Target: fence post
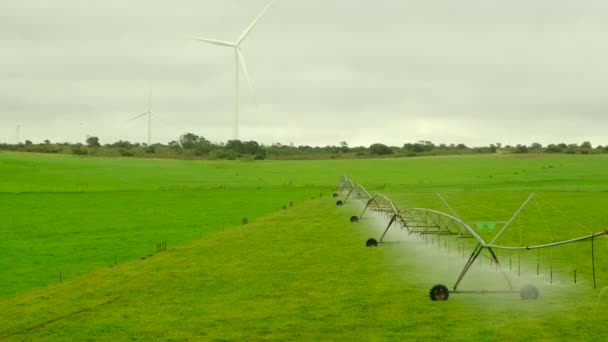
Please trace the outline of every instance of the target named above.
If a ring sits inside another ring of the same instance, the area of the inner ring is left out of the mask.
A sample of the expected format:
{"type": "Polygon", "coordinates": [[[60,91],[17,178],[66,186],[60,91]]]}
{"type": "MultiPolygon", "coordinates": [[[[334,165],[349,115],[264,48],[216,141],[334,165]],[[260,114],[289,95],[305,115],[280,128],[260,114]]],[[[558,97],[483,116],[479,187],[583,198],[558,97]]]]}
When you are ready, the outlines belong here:
{"type": "Polygon", "coordinates": [[[593,281],[594,289],[596,289],[596,276],[595,271],[594,252],[594,237],[592,234],[591,239],[591,253],[592,263],[593,281]]]}

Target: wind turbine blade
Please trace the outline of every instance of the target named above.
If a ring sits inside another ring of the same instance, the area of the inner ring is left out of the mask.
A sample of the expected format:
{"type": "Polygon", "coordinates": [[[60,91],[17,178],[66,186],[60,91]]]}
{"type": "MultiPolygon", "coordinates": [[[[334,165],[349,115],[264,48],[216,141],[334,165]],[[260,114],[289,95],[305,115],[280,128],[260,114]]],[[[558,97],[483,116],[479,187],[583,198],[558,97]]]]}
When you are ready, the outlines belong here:
{"type": "Polygon", "coordinates": [[[134,117],[128,120],[129,121],[135,120],[145,115],[147,115],[151,113],[148,111],[146,112],[145,112],[134,117]]]}
{"type": "Polygon", "coordinates": [[[151,115],[151,103],[152,95],[151,86],[149,89],[149,98],[148,107],[148,111],[151,115]]]}
{"type": "Polygon", "coordinates": [[[248,85],[250,91],[254,101],[255,105],[259,108],[259,107],[253,88],[249,75],[247,67],[245,61],[244,57],[239,48],[237,47],[236,49],[238,57],[240,63],[248,85]]]}
{"type": "Polygon", "coordinates": [[[236,45],[239,45],[246,37],[252,29],[256,24],[257,22],[265,12],[272,4],[275,0],[271,0],[270,2],[259,14],[245,30],[239,38],[236,43],[236,45]]]}
{"type": "Polygon", "coordinates": [[[231,47],[235,47],[236,45],[236,44],[224,41],[219,40],[202,38],[198,38],[192,37],[192,39],[208,43],[221,46],[231,47]]]}

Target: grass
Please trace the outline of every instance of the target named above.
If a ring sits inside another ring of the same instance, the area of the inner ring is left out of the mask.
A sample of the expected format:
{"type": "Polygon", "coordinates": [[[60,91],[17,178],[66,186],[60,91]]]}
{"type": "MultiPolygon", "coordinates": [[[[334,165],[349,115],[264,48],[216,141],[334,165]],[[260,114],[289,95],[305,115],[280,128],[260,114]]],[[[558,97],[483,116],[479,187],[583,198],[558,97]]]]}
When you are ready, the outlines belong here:
{"type": "MultiPolygon", "coordinates": [[[[351,208],[333,209],[330,199],[317,199],[260,219],[256,223],[217,233],[150,258],[109,268],[10,298],[0,304],[4,317],[0,334],[4,339],[151,340],[260,340],[410,340],[414,339],[487,340],[553,340],[568,339],[602,340],[608,330],[603,323],[605,300],[587,287],[572,287],[565,290],[543,286],[541,299],[533,302],[521,302],[516,295],[496,296],[452,296],[447,302],[435,303],[428,299],[428,288],[436,281],[454,277],[454,266],[463,264],[460,258],[447,258],[440,249],[420,246],[397,245],[371,249],[362,247],[362,240],[375,228],[363,222],[357,227],[345,221],[351,208]]],[[[492,278],[495,274],[486,269],[475,277],[492,278]]]]}
{"type": "Polygon", "coordinates": [[[0,154],[0,160],[3,190],[0,194],[1,221],[0,228],[3,244],[0,262],[0,296],[8,295],[68,278],[117,263],[144,257],[156,251],[156,243],[163,241],[172,246],[191,240],[201,238],[209,233],[239,225],[245,217],[250,221],[260,216],[319,195],[325,189],[317,186],[306,186],[285,182],[278,177],[266,182],[255,183],[239,180],[239,172],[247,172],[248,163],[210,163],[203,165],[199,163],[86,158],[37,156],[16,154],[0,154]]]}
{"type": "Polygon", "coordinates": [[[201,238],[211,233],[241,224],[243,218],[251,220],[286,206],[291,202],[298,202],[319,194],[319,189],[290,187],[247,190],[241,189],[221,189],[166,191],[139,191],[0,194],[0,204],[8,214],[2,225],[11,228],[3,231],[3,252],[0,256],[0,296],[59,281],[60,275],[64,279],[99,268],[146,256],[156,251],[156,243],[164,241],[171,247],[190,240],[201,238]]]}
{"type": "MultiPolygon", "coordinates": [[[[427,290],[435,283],[453,284],[464,263],[457,240],[414,240],[370,249],[363,246],[365,239],[381,234],[382,224],[368,219],[352,225],[347,218],[361,209],[354,201],[336,208],[329,189],[344,172],[371,190],[387,194],[401,206],[425,206],[447,211],[434,193],[440,191],[464,220],[507,220],[532,190],[538,194],[500,239],[505,244],[551,240],[606,228],[605,206],[608,202],[607,158],[603,156],[549,156],[530,158],[495,156],[435,157],[413,159],[237,162],[199,162],[81,158],[61,156],[37,156],[4,153],[0,155],[0,186],[4,218],[10,213],[13,221],[3,221],[3,234],[23,231],[29,219],[39,222],[39,228],[26,234],[12,233],[12,240],[22,244],[21,254],[33,258],[37,246],[25,237],[43,234],[60,249],[79,251],[81,227],[96,226],[89,234],[98,237],[90,242],[107,259],[79,271],[61,284],[51,278],[47,286],[32,285],[0,299],[0,340],[261,340],[427,340],[433,338],[455,340],[604,340],[608,330],[603,323],[607,302],[602,290],[608,285],[608,239],[595,240],[599,290],[592,290],[588,242],[548,254],[522,256],[522,271],[509,273],[517,286],[532,281],[542,289],[538,301],[520,301],[517,295],[452,295],[447,302],[430,302],[427,290]],[[144,242],[146,259],[137,251],[111,268],[112,244],[131,231],[153,236],[144,242]],[[234,222],[224,230],[211,228],[201,240],[195,228],[220,226],[213,218],[229,211],[233,207],[239,221],[245,212],[256,219],[244,226],[234,222]],[[168,252],[154,253],[154,244],[160,237],[183,233],[180,241],[170,242],[168,252]],[[73,238],[47,229],[53,224],[72,225],[73,238]],[[199,214],[199,201],[217,209],[214,214],[199,214]],[[293,207],[278,209],[287,199],[298,196],[293,207]],[[579,270],[578,285],[572,285],[572,265],[579,270]],[[549,259],[555,266],[553,284],[549,282],[549,259]],[[75,208],[79,220],[72,220],[67,213],[75,208]],[[537,260],[541,261],[540,275],[536,275],[537,260]],[[109,230],[113,226],[124,226],[125,230],[109,230]]],[[[485,258],[480,260],[462,284],[463,289],[504,286],[501,277],[485,258]]],[[[3,257],[0,267],[19,262],[17,256],[3,257]]],[[[392,231],[389,239],[398,240],[406,238],[392,231]]],[[[514,260],[517,255],[501,254],[502,260],[514,260]]],[[[73,257],[72,261],[76,270],[84,263],[73,257]]],[[[26,278],[39,271],[32,269],[21,276],[26,278]]]]}

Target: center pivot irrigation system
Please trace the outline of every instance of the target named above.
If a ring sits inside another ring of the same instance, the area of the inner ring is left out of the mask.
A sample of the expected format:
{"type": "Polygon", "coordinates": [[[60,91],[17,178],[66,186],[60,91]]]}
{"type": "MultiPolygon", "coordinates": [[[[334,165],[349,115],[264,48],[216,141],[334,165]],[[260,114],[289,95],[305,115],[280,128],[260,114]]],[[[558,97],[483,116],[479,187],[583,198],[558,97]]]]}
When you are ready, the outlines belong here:
{"type": "Polygon", "coordinates": [[[375,247],[382,243],[387,233],[391,227],[400,228],[409,234],[445,236],[454,236],[458,238],[464,238],[475,239],[477,243],[473,251],[467,260],[451,291],[444,284],[437,284],[430,289],[429,296],[434,301],[440,301],[447,300],[450,293],[463,294],[519,293],[522,299],[537,299],[539,295],[538,289],[533,285],[526,285],[518,291],[513,289],[513,285],[507,274],[502,267],[494,250],[525,251],[538,250],[587,240],[591,240],[591,258],[593,267],[593,278],[595,287],[595,262],[593,250],[593,239],[599,236],[608,235],[608,230],[606,230],[575,238],[540,245],[520,246],[504,246],[495,244],[495,242],[534,196],[533,192],[507,222],[496,222],[504,224],[498,233],[493,237],[491,241],[487,242],[466,222],[459,217],[441,195],[437,194],[439,198],[453,214],[449,214],[428,208],[409,208],[401,210],[386,196],[379,194],[372,195],[361,185],[357,184],[346,176],[342,176],[337,191],[332,195],[336,199],[346,192],[344,200],[338,199],[335,205],[340,206],[346,203],[348,199],[357,199],[365,203],[364,207],[359,216],[351,216],[349,221],[354,223],[359,221],[367,211],[379,213],[388,218],[388,224],[379,240],[371,238],[366,241],[366,247],[375,247]],[[459,290],[459,285],[471,267],[485,249],[490,258],[502,274],[508,286],[506,290],[459,290]]]}

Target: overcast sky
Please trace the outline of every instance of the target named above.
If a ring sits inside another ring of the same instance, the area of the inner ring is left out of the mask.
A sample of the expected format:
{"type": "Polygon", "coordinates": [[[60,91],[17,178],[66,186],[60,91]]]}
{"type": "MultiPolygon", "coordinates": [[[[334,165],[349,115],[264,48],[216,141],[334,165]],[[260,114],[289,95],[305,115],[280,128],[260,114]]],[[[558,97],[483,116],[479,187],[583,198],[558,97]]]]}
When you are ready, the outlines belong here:
{"type": "MultiPolygon", "coordinates": [[[[242,73],[240,139],[268,143],[323,145],[346,141],[352,146],[382,142],[395,145],[427,139],[439,143],[464,143],[468,145],[549,143],[553,142],[608,144],[608,44],[608,2],[601,0],[461,0],[457,1],[437,0],[276,0],[241,45],[253,86],[253,93],[248,90],[242,73]]],[[[98,136],[103,143],[125,140],[143,142],[147,141],[147,120],[127,120],[147,110],[148,92],[152,88],[152,141],[166,143],[189,131],[217,142],[232,138],[234,95],[234,50],[191,40],[192,36],[234,41],[266,5],[268,0],[177,0],[173,1],[129,0],[1,0],[0,9],[0,142],[15,143],[19,124],[21,140],[84,142],[87,135],[98,136]]]]}

